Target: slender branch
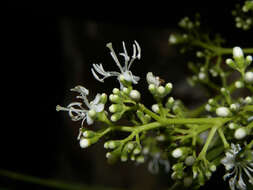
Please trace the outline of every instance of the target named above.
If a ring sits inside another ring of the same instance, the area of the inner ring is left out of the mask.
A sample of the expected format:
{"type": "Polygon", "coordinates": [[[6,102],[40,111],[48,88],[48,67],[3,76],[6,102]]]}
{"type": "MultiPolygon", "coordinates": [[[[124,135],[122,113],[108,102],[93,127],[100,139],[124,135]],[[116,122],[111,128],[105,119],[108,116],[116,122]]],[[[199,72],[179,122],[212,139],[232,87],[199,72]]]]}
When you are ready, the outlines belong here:
{"type": "Polygon", "coordinates": [[[49,179],[44,179],[28,175],[18,173],[2,169],[0,169],[0,175],[11,179],[25,182],[29,183],[36,184],[46,187],[55,188],[55,189],[74,190],[115,190],[117,189],[101,187],[96,186],[92,186],[77,184],[67,183],[62,181],[49,179]]]}

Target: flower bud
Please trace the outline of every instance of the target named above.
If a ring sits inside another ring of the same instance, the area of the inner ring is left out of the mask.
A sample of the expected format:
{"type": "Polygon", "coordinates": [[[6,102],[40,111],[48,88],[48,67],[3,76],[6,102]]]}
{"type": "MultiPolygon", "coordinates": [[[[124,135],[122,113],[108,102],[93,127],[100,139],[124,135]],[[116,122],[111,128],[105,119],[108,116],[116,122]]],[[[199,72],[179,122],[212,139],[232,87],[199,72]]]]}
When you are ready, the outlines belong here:
{"type": "Polygon", "coordinates": [[[153,104],[151,108],[155,113],[159,113],[160,110],[158,104],[153,104]]]}
{"type": "Polygon", "coordinates": [[[167,101],[165,106],[170,109],[170,107],[171,109],[175,101],[173,97],[169,97],[167,101]]]}
{"type": "Polygon", "coordinates": [[[172,151],[172,155],[174,158],[178,158],[182,156],[183,154],[183,152],[181,148],[176,148],[176,149],[172,151]]]}
{"type": "Polygon", "coordinates": [[[239,57],[239,59],[243,57],[244,55],[242,49],[239,47],[234,47],[233,50],[233,55],[234,59],[238,59],[239,57]]]}
{"type": "Polygon", "coordinates": [[[123,154],[121,156],[121,160],[122,162],[126,162],[128,159],[127,155],[123,154]]]}
{"type": "Polygon", "coordinates": [[[226,60],[226,64],[233,68],[235,68],[236,65],[235,64],[233,60],[229,58],[227,59],[226,60]]]}
{"type": "Polygon", "coordinates": [[[155,94],[156,92],[156,86],[154,84],[150,84],[148,87],[148,88],[151,93],[151,94],[155,94]]]}
{"type": "Polygon", "coordinates": [[[249,96],[247,96],[244,100],[245,103],[247,104],[251,104],[252,102],[252,98],[249,96]]]}
{"type": "Polygon", "coordinates": [[[251,71],[247,72],[246,71],[244,79],[246,83],[253,84],[253,72],[249,72],[251,71]]]}
{"type": "Polygon", "coordinates": [[[97,133],[90,130],[87,130],[82,133],[83,137],[87,138],[91,138],[95,136],[96,134],[97,133]]]}
{"type": "Polygon", "coordinates": [[[119,96],[117,95],[111,94],[109,97],[110,101],[114,103],[120,103],[120,101],[121,101],[119,96]]]}
{"type": "Polygon", "coordinates": [[[196,159],[192,156],[188,156],[187,158],[186,156],[185,163],[187,166],[192,166],[194,164],[195,160],[196,159]]]}
{"type": "Polygon", "coordinates": [[[111,149],[115,149],[116,147],[120,146],[121,142],[119,141],[115,141],[112,140],[107,142],[108,143],[107,147],[111,149]]]}
{"type": "Polygon", "coordinates": [[[177,39],[176,35],[172,34],[171,34],[169,38],[169,43],[172,44],[176,44],[178,40],[177,39]]]}
{"type": "Polygon", "coordinates": [[[205,105],[205,110],[209,112],[210,111],[212,110],[212,107],[208,104],[205,105]]]}
{"type": "Polygon", "coordinates": [[[166,91],[165,92],[165,88],[163,86],[159,86],[157,89],[157,92],[160,96],[164,96],[166,91]]]}
{"type": "Polygon", "coordinates": [[[198,75],[199,80],[203,81],[204,80],[206,79],[206,74],[202,72],[201,71],[198,75]]]}
{"type": "Polygon", "coordinates": [[[215,168],[217,167],[213,164],[209,167],[210,171],[215,172],[217,168],[215,168]]]}
{"type": "Polygon", "coordinates": [[[127,94],[127,96],[130,92],[130,89],[125,87],[123,89],[123,93],[127,94]]]}
{"type": "Polygon", "coordinates": [[[113,104],[109,107],[109,111],[112,113],[119,112],[123,110],[123,106],[118,104],[113,104]]]}
{"type": "Polygon", "coordinates": [[[167,83],[165,86],[166,94],[170,93],[173,87],[172,83],[167,83]]]}
{"type": "Polygon", "coordinates": [[[248,55],[250,56],[247,56],[245,60],[247,65],[247,66],[251,64],[252,60],[252,56],[248,55]]]}
{"type": "Polygon", "coordinates": [[[237,103],[232,104],[230,105],[230,109],[233,111],[237,111],[239,108],[239,104],[237,103]]]}
{"type": "Polygon", "coordinates": [[[247,136],[247,132],[246,128],[241,127],[241,128],[236,129],[235,134],[234,132],[234,137],[238,140],[240,140],[246,137],[247,136]]]}
{"type": "Polygon", "coordinates": [[[226,107],[218,107],[216,110],[216,112],[217,116],[222,117],[226,117],[230,115],[230,110],[226,107]]]}
{"type": "Polygon", "coordinates": [[[132,90],[130,93],[130,96],[133,100],[138,101],[139,101],[141,96],[140,92],[136,90],[132,90]]]}
{"type": "Polygon", "coordinates": [[[141,147],[137,146],[133,151],[133,154],[136,155],[141,153],[141,147]]]}
{"type": "Polygon", "coordinates": [[[80,143],[79,141],[80,145],[81,148],[86,148],[91,145],[91,143],[90,139],[85,138],[81,138],[80,143]]]}
{"type": "Polygon", "coordinates": [[[103,105],[104,104],[107,102],[107,94],[103,93],[100,97],[100,101],[103,105]]]}
{"type": "Polygon", "coordinates": [[[127,150],[128,152],[132,151],[134,149],[135,145],[133,142],[129,142],[126,144],[127,150]]]}
{"type": "Polygon", "coordinates": [[[234,129],[236,128],[236,124],[232,122],[228,124],[229,129],[233,130],[234,129]]]}
{"type": "Polygon", "coordinates": [[[120,90],[118,88],[114,88],[113,90],[113,94],[119,94],[120,90]]]}
{"type": "Polygon", "coordinates": [[[114,113],[111,117],[111,121],[116,122],[117,121],[121,118],[122,114],[118,112],[114,113]]]}
{"type": "Polygon", "coordinates": [[[240,88],[244,87],[244,83],[240,81],[237,81],[236,80],[235,85],[236,88],[240,88]]]}
{"type": "Polygon", "coordinates": [[[92,109],[88,111],[88,115],[93,119],[96,117],[97,113],[94,109],[92,109]]]}

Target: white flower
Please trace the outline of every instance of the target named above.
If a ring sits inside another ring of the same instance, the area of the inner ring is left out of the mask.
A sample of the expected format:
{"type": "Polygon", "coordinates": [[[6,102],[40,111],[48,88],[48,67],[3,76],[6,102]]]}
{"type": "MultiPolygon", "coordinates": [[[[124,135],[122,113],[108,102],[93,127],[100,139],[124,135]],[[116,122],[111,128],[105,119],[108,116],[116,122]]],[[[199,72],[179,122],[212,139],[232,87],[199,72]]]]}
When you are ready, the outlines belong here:
{"type": "Polygon", "coordinates": [[[82,99],[84,104],[88,107],[88,109],[84,109],[81,102],[73,102],[69,104],[66,108],[61,106],[57,105],[56,110],[59,111],[68,111],[69,113],[69,115],[73,121],[77,121],[82,120],[81,126],[83,126],[83,122],[86,120],[88,125],[94,124],[93,123],[94,121],[93,120],[90,116],[89,111],[90,113],[95,111],[96,113],[101,112],[104,110],[104,104],[100,103],[100,94],[97,94],[94,100],[90,102],[88,101],[87,96],[89,93],[89,91],[85,88],[79,85],[74,88],[70,90],[73,91],[80,93],[80,94],[81,95],[76,97],[82,99]]]}
{"type": "MultiPolygon", "coordinates": [[[[123,44],[123,49],[124,53],[120,53],[119,55],[123,56],[125,61],[125,63],[123,67],[122,67],[114,50],[112,46],[112,43],[109,43],[105,46],[109,48],[111,52],[110,53],[116,64],[120,70],[120,72],[110,71],[105,71],[102,64],[93,64],[93,68],[91,70],[93,75],[98,81],[103,82],[105,81],[103,80],[109,77],[115,76],[117,77],[119,81],[122,80],[122,79],[132,83],[137,84],[140,78],[137,76],[133,75],[131,71],[130,72],[130,68],[135,59],[140,59],[141,57],[141,49],[137,41],[133,41],[136,43],[134,44],[133,45],[133,54],[131,58],[129,56],[126,49],[124,41],[123,44]],[[103,76],[103,78],[99,78],[97,74],[98,73],[103,76]]],[[[121,89],[123,88],[123,84],[120,81],[120,85],[121,89]]]]}
{"type": "Polygon", "coordinates": [[[156,86],[154,87],[158,87],[159,86],[161,82],[159,77],[158,76],[154,76],[152,72],[148,72],[146,76],[146,79],[149,85],[152,84],[156,86]]]}
{"type": "Polygon", "coordinates": [[[177,37],[173,34],[171,34],[169,38],[169,43],[174,44],[176,44],[178,40],[177,41],[177,37]]]}
{"type": "Polygon", "coordinates": [[[230,177],[229,183],[231,190],[239,189],[240,190],[246,190],[247,188],[245,183],[243,179],[243,172],[247,175],[249,179],[249,183],[253,184],[253,176],[252,178],[251,174],[253,171],[253,153],[251,150],[250,155],[251,159],[242,159],[245,158],[241,154],[241,148],[239,144],[235,145],[231,143],[231,149],[227,151],[225,155],[227,155],[221,161],[221,162],[225,167],[225,169],[229,172],[224,175],[223,179],[225,180],[230,177]]]}

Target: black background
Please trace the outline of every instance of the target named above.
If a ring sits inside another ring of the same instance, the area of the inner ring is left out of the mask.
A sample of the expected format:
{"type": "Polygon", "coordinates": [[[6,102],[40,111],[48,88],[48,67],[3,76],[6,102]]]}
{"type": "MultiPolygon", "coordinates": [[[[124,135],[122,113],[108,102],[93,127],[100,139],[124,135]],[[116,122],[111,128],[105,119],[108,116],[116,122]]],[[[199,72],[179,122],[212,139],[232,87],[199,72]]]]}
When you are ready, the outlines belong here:
{"type": "MultiPolygon", "coordinates": [[[[112,80],[108,79],[108,84],[103,85],[93,79],[90,73],[90,67],[93,62],[100,62],[106,63],[110,62],[110,57],[104,45],[111,40],[119,49],[124,39],[129,45],[136,39],[143,48],[143,62],[135,65],[137,75],[144,78],[146,72],[152,70],[165,79],[178,85],[179,97],[188,102],[195,99],[197,95],[193,93],[187,98],[180,88],[180,82],[185,79],[187,72],[186,63],[188,59],[180,55],[175,47],[167,47],[169,34],[177,29],[177,23],[182,17],[187,16],[193,17],[196,12],[200,12],[203,23],[206,27],[211,28],[210,32],[218,32],[227,39],[226,46],[231,47],[235,45],[248,46],[252,44],[252,32],[245,33],[233,27],[234,23],[231,13],[235,1],[230,1],[224,6],[219,1],[185,2],[172,2],[166,5],[155,3],[143,4],[139,7],[129,2],[122,2],[116,7],[105,8],[99,2],[97,6],[84,5],[76,7],[75,16],[63,15],[68,5],[62,9],[61,5],[52,6],[31,5],[9,6],[11,14],[5,17],[3,29],[6,33],[2,36],[4,41],[2,65],[2,88],[1,92],[4,96],[2,107],[3,112],[1,130],[1,168],[45,178],[51,178],[92,185],[121,187],[131,189],[153,189],[157,187],[163,188],[167,186],[168,177],[154,176],[147,174],[146,166],[137,166],[120,163],[115,166],[108,166],[104,157],[105,152],[102,148],[102,143],[86,150],[80,150],[76,137],[79,125],[70,121],[66,114],[55,112],[56,104],[66,105],[75,97],[68,90],[79,83],[86,86],[94,93],[104,91],[108,93],[117,83],[112,80]],[[147,9],[148,4],[154,7],[147,9]],[[148,179],[153,182],[147,183],[148,179]]],[[[47,189],[40,186],[15,181],[0,177],[2,187],[13,189],[47,189]]],[[[204,189],[212,189],[217,183],[221,187],[228,188],[221,178],[222,173],[217,173],[204,189]]],[[[150,97],[144,95],[145,100],[150,101],[150,97]]]]}

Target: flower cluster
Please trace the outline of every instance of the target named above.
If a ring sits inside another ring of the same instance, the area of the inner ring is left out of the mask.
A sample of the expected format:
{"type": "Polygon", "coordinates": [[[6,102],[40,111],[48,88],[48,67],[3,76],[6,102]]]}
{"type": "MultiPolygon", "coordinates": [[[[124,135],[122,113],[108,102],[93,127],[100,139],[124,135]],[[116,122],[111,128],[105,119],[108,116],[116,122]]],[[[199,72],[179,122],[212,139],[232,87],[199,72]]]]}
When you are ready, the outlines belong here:
{"type": "MultiPolygon", "coordinates": [[[[77,97],[80,101],[70,103],[67,107],[57,106],[56,111],[67,111],[72,121],[82,121],[78,139],[81,148],[86,148],[107,136],[104,146],[107,152],[105,156],[110,163],[120,160],[123,162],[132,161],[140,164],[148,162],[148,168],[150,172],[156,174],[164,169],[165,173],[171,177],[170,181],[178,183],[187,188],[191,186],[197,188],[205,184],[210,178],[220,164],[225,165],[227,173],[224,178],[230,177],[229,183],[232,190],[238,189],[244,190],[247,185],[243,179],[246,175],[252,184],[252,148],[253,144],[252,137],[253,90],[252,73],[250,66],[253,58],[249,55],[245,57],[242,48],[236,47],[231,50],[233,59],[226,57],[227,69],[221,68],[222,52],[214,64],[209,64],[218,53],[198,50],[196,54],[198,59],[205,62],[200,68],[193,63],[189,66],[195,73],[196,78],[194,82],[209,87],[216,92],[217,96],[210,96],[207,102],[199,108],[192,110],[187,109],[183,102],[168,95],[172,92],[173,85],[150,72],[146,73],[147,88],[153,97],[154,103],[150,109],[143,104],[141,93],[132,86],[139,83],[140,77],[133,75],[130,68],[134,60],[141,58],[141,49],[136,40],[133,45],[133,54],[130,59],[123,41],[123,53],[118,54],[124,57],[124,65],[123,68],[110,42],[106,45],[110,50],[110,54],[121,72],[105,71],[102,64],[93,64],[92,72],[95,79],[102,82],[109,77],[116,76],[121,88],[114,88],[108,96],[104,93],[96,95],[94,101],[88,101],[89,91],[81,85],[70,90],[79,93],[77,97]],[[233,91],[243,89],[251,93],[244,97],[233,97],[233,91]],[[232,72],[239,72],[241,76],[229,84],[227,78],[232,72]],[[84,122],[90,125],[97,121],[101,123],[98,129],[86,129],[84,122]],[[219,77],[221,86],[212,81],[213,77],[219,77]]],[[[199,27],[199,23],[185,18],[180,22],[180,26],[189,31],[194,30],[199,27]]],[[[171,35],[170,42],[176,42],[179,40],[171,35]]],[[[193,36],[188,37],[193,42],[193,36]]]]}

